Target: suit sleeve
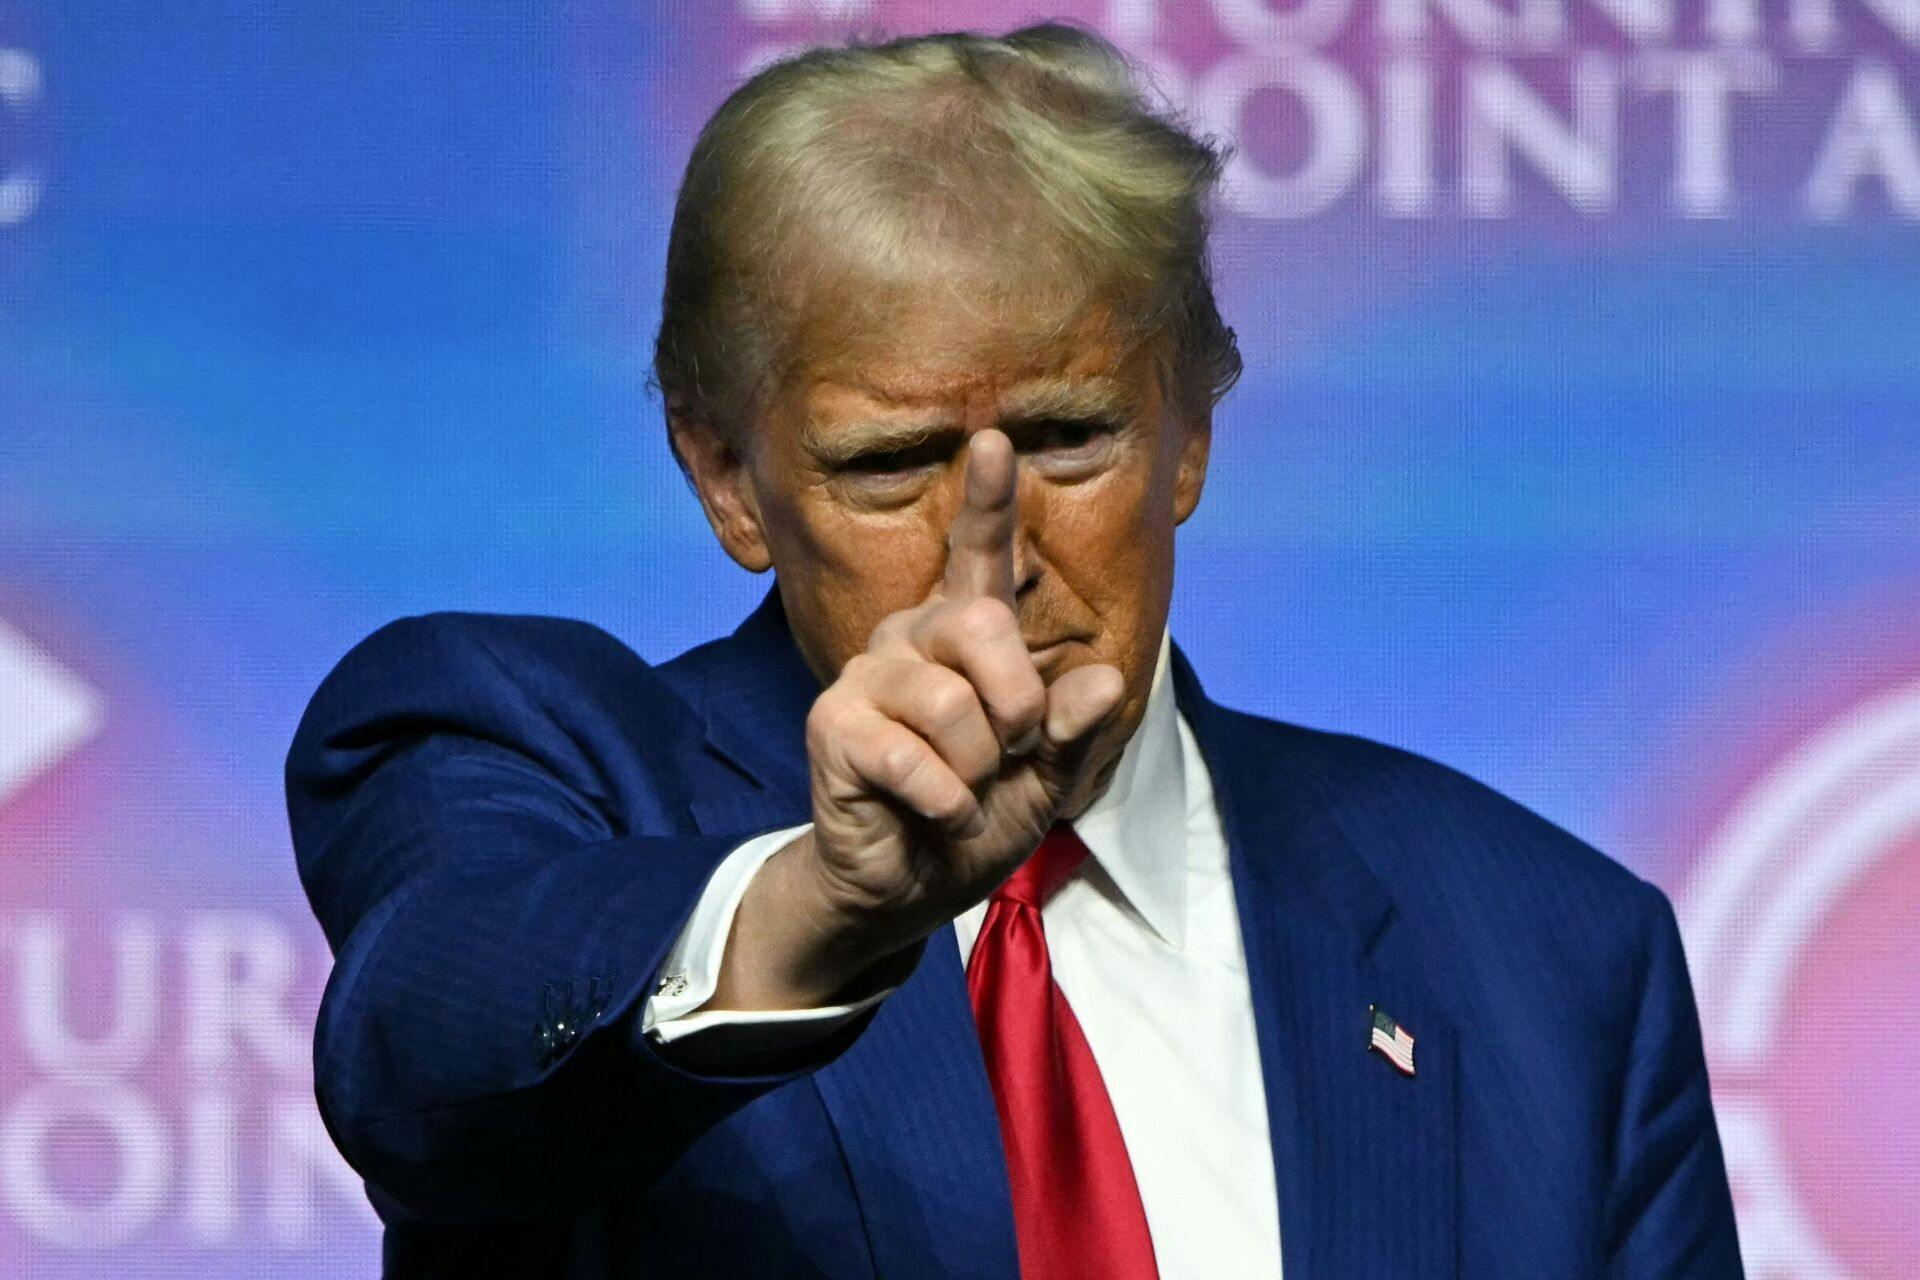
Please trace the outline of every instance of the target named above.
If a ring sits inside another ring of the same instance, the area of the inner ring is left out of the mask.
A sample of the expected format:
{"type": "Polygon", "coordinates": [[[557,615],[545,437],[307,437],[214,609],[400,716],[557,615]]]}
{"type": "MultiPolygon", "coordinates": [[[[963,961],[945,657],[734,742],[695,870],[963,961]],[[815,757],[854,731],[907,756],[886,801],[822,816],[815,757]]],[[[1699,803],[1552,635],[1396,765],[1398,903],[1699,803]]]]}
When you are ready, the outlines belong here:
{"type": "Polygon", "coordinates": [[[1645,1280],[1681,1276],[1712,1280],[1737,1280],[1742,1274],[1729,1186],[1711,1104],[1699,1022],[1675,916],[1664,894],[1648,885],[1651,901],[1640,967],[1639,995],[1615,1139],[1615,1174],[1609,1206],[1611,1248],[1609,1276],[1617,1280],[1645,1280]]]}
{"type": "Polygon", "coordinates": [[[555,1221],[576,1216],[597,1201],[645,1186],[715,1122],[797,1073],[726,1077],[704,1075],[669,1061],[639,1028],[644,999],[713,868],[751,832],[718,837],[629,835],[630,830],[672,830],[676,797],[644,772],[649,741],[685,732],[684,714],[644,662],[609,637],[583,625],[538,619],[545,628],[578,628],[515,650],[516,632],[536,621],[433,615],[389,625],[355,648],[321,686],[295,738],[287,763],[289,815],[303,883],[336,955],[314,1038],[316,1089],[322,1114],[342,1153],[382,1196],[426,1223],[555,1221]]]}

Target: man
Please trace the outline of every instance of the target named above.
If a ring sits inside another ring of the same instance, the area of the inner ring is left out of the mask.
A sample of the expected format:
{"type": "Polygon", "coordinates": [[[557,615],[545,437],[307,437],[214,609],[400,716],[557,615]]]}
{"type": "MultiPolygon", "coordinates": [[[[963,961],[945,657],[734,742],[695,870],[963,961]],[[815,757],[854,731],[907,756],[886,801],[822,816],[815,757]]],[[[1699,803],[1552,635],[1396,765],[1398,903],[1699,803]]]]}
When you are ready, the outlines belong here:
{"type": "Polygon", "coordinates": [[[944,36],[815,51],[761,73],[726,102],[696,144],[675,218],[657,363],[674,449],[727,553],[779,585],[736,633],[655,668],[595,628],[557,619],[441,614],[390,624],[352,651],[317,693],[288,759],[289,806],[304,883],[337,955],[315,1042],[322,1113],[386,1221],[389,1275],[1532,1277],[1735,1277],[1740,1268],[1690,992],[1670,909],[1660,893],[1526,810],[1442,766],[1383,745],[1240,715],[1213,703],[1165,634],[1177,528],[1201,499],[1213,407],[1239,367],[1207,282],[1205,209],[1219,157],[1143,103],[1122,62],[1092,35],[1046,25],[1002,37],[944,36]]]}

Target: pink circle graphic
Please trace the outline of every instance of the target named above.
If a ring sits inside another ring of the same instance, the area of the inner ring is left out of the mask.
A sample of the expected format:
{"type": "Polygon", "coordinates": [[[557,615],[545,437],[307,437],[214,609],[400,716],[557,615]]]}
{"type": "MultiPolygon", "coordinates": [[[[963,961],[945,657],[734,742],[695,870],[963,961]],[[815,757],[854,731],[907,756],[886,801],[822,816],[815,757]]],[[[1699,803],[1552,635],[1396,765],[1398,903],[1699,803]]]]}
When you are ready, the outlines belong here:
{"type": "Polygon", "coordinates": [[[1920,1132],[1920,1080],[1909,1068],[1920,1025],[1912,936],[1920,915],[1920,683],[1914,680],[1861,702],[1816,728],[1738,799],[1712,838],[1680,908],[1715,1088],[1716,1108],[1740,1217],[1743,1254],[1752,1280],[1863,1280],[1871,1275],[1920,1275],[1920,1223],[1910,1211],[1911,1187],[1920,1184],[1920,1149],[1900,1136],[1920,1132]]]}

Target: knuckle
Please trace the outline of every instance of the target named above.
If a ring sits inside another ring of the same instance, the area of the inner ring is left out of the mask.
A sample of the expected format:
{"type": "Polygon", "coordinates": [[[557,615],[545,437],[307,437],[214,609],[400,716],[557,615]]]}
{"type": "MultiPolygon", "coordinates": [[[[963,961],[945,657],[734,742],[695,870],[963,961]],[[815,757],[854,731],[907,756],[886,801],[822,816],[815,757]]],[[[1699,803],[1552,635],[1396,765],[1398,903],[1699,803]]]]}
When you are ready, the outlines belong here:
{"type": "Polygon", "coordinates": [[[907,787],[926,764],[924,753],[913,743],[902,738],[894,738],[881,750],[880,771],[890,784],[897,787],[907,787]]]}
{"type": "Polygon", "coordinates": [[[1022,687],[1008,698],[1005,713],[1008,719],[1021,728],[1027,728],[1039,723],[1046,710],[1046,694],[1044,686],[1036,679],[1029,684],[1023,682],[1022,687]]]}
{"type": "Polygon", "coordinates": [[[914,611],[905,633],[906,638],[917,649],[925,649],[938,635],[954,607],[952,601],[937,599],[928,602],[914,611]]]}
{"type": "Polygon", "coordinates": [[[938,724],[949,725],[965,718],[977,702],[972,686],[958,675],[934,667],[924,687],[923,697],[925,709],[930,718],[938,724]]]}
{"type": "Polygon", "coordinates": [[[958,628],[969,639],[977,643],[987,643],[1000,640],[1018,629],[1011,610],[1001,601],[987,596],[966,601],[961,607],[956,620],[958,628]]]}
{"type": "Polygon", "coordinates": [[[829,735],[844,713],[841,697],[831,688],[815,699],[806,717],[806,733],[810,741],[829,735]]]}
{"type": "Polygon", "coordinates": [[[885,617],[874,629],[870,636],[868,648],[869,653],[901,643],[911,634],[916,622],[917,608],[895,612],[885,617]]]}
{"type": "Polygon", "coordinates": [[[853,724],[856,709],[853,699],[830,691],[817,698],[808,714],[805,724],[805,739],[809,755],[817,758],[830,749],[843,746],[853,724]]]}

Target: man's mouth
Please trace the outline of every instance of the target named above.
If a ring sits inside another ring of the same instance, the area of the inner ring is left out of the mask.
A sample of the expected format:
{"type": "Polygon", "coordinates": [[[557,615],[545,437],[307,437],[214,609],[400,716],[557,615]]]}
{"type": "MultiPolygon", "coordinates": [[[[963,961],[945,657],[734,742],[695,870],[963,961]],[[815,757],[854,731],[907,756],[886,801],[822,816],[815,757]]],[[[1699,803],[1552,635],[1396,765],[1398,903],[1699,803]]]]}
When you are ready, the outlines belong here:
{"type": "Polygon", "coordinates": [[[1027,641],[1027,647],[1031,658],[1037,663],[1057,657],[1072,645],[1083,642],[1083,637],[1068,636],[1039,642],[1027,641]]]}

